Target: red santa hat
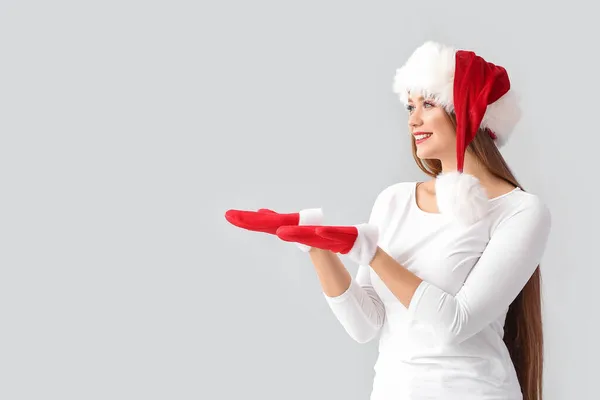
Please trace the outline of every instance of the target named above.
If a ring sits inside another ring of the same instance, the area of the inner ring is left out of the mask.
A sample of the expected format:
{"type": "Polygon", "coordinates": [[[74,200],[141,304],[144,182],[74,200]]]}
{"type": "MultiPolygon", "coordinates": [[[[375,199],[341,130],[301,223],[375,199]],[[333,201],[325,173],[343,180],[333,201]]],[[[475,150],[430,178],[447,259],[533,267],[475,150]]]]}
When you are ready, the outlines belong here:
{"type": "Polygon", "coordinates": [[[438,175],[436,179],[436,194],[438,206],[441,213],[450,214],[466,224],[474,223],[486,214],[489,206],[489,199],[483,188],[475,177],[463,172],[465,151],[481,127],[486,129],[498,147],[505,145],[521,115],[516,94],[510,89],[510,81],[505,68],[486,61],[472,51],[460,50],[430,41],[417,48],[404,65],[396,71],[393,88],[404,104],[408,103],[409,94],[417,94],[432,100],[447,111],[456,115],[457,125],[456,129],[457,139],[456,143],[457,171],[447,172],[438,175]]]}

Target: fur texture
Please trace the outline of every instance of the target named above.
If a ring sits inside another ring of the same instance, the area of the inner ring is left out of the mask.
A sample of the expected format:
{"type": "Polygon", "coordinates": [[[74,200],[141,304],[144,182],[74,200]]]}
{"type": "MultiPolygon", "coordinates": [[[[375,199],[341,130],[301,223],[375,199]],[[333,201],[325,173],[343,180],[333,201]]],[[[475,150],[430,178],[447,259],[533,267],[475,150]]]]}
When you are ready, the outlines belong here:
{"type": "Polygon", "coordinates": [[[440,212],[450,216],[465,225],[472,225],[489,212],[489,198],[483,187],[477,178],[469,174],[454,171],[443,173],[438,175],[435,182],[437,204],[440,212]]]}
{"type": "Polygon", "coordinates": [[[429,41],[415,50],[408,60],[401,68],[397,69],[393,85],[394,92],[398,94],[402,103],[407,104],[409,93],[415,93],[420,94],[425,98],[435,100],[436,103],[444,107],[449,112],[453,112],[453,85],[456,49],[433,42],[429,41]]]}
{"type": "MultiPolygon", "coordinates": [[[[321,225],[323,220],[323,212],[321,208],[312,208],[310,209],[304,209],[299,212],[299,226],[314,225],[321,225]]],[[[300,243],[295,242],[296,246],[303,252],[308,252],[313,247],[300,243]]]]}
{"type": "Polygon", "coordinates": [[[360,265],[366,266],[370,264],[375,255],[377,249],[379,236],[379,231],[376,225],[364,223],[364,224],[355,225],[358,231],[358,235],[352,248],[347,255],[348,255],[350,259],[360,265]]]}
{"type": "MultiPolygon", "coordinates": [[[[417,93],[443,107],[450,113],[454,112],[453,90],[455,67],[455,56],[458,49],[431,41],[428,41],[416,49],[403,66],[396,70],[393,85],[393,90],[399,97],[403,104],[407,105],[409,93],[417,93]]],[[[491,130],[496,136],[496,145],[500,147],[506,144],[521,116],[517,98],[512,89],[498,100],[488,106],[480,126],[491,130]]]]}

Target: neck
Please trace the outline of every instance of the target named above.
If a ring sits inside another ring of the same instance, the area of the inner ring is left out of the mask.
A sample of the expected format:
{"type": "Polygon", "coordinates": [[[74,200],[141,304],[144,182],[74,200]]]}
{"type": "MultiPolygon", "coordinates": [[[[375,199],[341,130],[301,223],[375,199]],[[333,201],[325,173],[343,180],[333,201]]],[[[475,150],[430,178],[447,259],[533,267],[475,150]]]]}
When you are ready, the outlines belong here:
{"type": "MultiPolygon", "coordinates": [[[[471,175],[475,177],[485,186],[490,183],[494,180],[494,176],[483,164],[479,163],[477,159],[474,155],[467,151],[465,155],[464,163],[463,172],[471,175]]],[[[446,160],[441,160],[442,164],[442,172],[447,172],[456,171],[457,167],[456,156],[454,155],[446,160]]]]}

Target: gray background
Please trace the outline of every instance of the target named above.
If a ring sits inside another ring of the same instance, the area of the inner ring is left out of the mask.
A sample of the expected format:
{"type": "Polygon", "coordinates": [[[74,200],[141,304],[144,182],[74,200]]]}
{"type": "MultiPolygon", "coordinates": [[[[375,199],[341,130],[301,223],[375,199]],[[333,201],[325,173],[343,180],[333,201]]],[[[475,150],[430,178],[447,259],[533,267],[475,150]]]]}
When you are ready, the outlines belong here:
{"type": "MultiPolygon", "coordinates": [[[[507,68],[523,100],[524,116],[504,154],[526,190],[542,195],[553,212],[553,230],[543,262],[547,400],[593,398],[596,385],[598,273],[593,227],[600,223],[596,206],[598,77],[596,16],[579,1],[543,3],[543,7],[527,2],[456,2],[238,1],[232,2],[152,1],[1,1],[0,14],[0,399],[368,399],[377,342],[360,345],[350,339],[327,308],[309,258],[287,242],[233,228],[222,216],[227,209],[268,207],[286,213],[309,207],[324,207],[327,224],[363,223],[378,192],[394,181],[424,179],[411,158],[404,110],[390,89],[394,73],[417,46],[430,39],[473,50],[507,68]]],[[[353,275],[357,267],[342,257],[353,275]]]]}

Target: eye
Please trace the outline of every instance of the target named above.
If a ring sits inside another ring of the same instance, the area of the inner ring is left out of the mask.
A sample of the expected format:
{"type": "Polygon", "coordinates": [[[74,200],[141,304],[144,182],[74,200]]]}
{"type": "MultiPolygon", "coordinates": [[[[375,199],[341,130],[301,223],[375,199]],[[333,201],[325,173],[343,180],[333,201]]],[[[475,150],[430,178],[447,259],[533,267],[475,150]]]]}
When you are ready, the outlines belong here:
{"type": "Polygon", "coordinates": [[[405,105],[407,106],[405,107],[408,112],[411,113],[414,109],[414,105],[408,104],[409,105],[405,105]]]}
{"type": "Polygon", "coordinates": [[[435,104],[429,101],[425,101],[423,104],[425,108],[431,108],[435,107],[435,104]]]}

